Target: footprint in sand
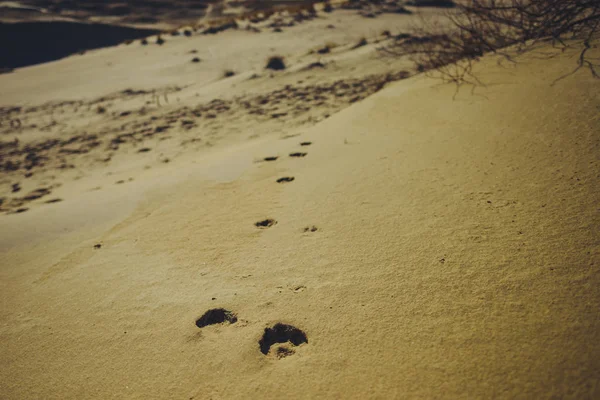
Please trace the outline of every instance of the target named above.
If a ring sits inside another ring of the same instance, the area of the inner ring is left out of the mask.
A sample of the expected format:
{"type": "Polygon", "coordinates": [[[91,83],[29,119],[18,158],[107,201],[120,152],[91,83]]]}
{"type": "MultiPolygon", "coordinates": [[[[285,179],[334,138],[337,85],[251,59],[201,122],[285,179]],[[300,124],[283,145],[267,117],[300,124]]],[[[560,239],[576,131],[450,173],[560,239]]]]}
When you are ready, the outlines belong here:
{"type": "Polygon", "coordinates": [[[237,315],[231,311],[227,310],[223,308],[218,308],[214,309],[211,309],[204,313],[200,318],[196,320],[196,327],[201,328],[211,325],[227,323],[232,324],[237,322],[237,315]]]}
{"type": "Polygon", "coordinates": [[[270,354],[280,359],[286,357],[295,353],[294,348],[308,342],[306,334],[301,330],[291,325],[278,323],[271,327],[265,328],[262,338],[258,342],[262,354],[266,355],[270,354]]]}
{"type": "Polygon", "coordinates": [[[309,226],[304,228],[303,231],[304,232],[306,233],[311,232],[315,232],[319,229],[317,227],[313,225],[314,226],[309,226]]]}
{"type": "Polygon", "coordinates": [[[294,181],[296,179],[293,177],[284,177],[277,179],[276,183],[285,183],[294,181]]]}
{"type": "Polygon", "coordinates": [[[308,154],[304,152],[295,152],[288,155],[291,157],[304,157],[308,154]]]}
{"type": "Polygon", "coordinates": [[[273,219],[271,219],[269,218],[255,223],[255,226],[259,228],[264,228],[262,229],[268,228],[276,224],[278,222],[273,219]]]}
{"type": "Polygon", "coordinates": [[[295,293],[299,293],[304,291],[305,289],[306,291],[306,286],[302,285],[298,285],[298,286],[291,287],[290,290],[291,290],[295,293]]]}

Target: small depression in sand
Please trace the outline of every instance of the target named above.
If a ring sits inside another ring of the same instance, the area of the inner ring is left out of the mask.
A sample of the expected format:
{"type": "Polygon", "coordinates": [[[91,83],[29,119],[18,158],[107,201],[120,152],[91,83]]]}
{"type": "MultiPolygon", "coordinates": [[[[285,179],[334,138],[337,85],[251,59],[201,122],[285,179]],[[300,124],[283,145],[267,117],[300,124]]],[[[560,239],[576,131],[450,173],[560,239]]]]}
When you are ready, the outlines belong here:
{"type": "Polygon", "coordinates": [[[204,313],[200,318],[196,320],[196,327],[201,328],[211,325],[226,323],[232,324],[237,322],[237,318],[236,314],[231,311],[227,310],[223,308],[218,308],[214,309],[211,309],[204,313]]]}
{"type": "Polygon", "coordinates": [[[276,224],[278,222],[273,219],[266,219],[255,223],[255,226],[259,228],[268,228],[276,224]]]}
{"type": "Polygon", "coordinates": [[[305,332],[291,325],[280,323],[278,323],[271,327],[265,328],[263,335],[259,342],[260,351],[265,355],[269,354],[273,346],[277,347],[273,352],[277,358],[282,358],[294,354],[293,348],[308,342],[305,332]]]}
{"type": "Polygon", "coordinates": [[[284,177],[277,179],[276,183],[286,183],[294,181],[296,179],[293,177],[284,177]]]}

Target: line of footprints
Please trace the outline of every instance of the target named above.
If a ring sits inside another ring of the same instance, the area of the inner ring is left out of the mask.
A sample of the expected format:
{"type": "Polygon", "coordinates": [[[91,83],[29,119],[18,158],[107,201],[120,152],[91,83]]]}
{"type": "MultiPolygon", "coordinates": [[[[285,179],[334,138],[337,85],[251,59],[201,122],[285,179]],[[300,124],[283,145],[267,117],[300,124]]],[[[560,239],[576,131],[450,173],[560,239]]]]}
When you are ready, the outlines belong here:
{"type": "MultiPolygon", "coordinates": [[[[280,359],[288,356],[294,354],[294,347],[308,342],[306,334],[301,330],[291,325],[281,323],[277,323],[272,326],[265,328],[262,336],[258,343],[261,353],[265,355],[272,355],[280,359]]],[[[221,324],[235,324],[238,320],[237,315],[231,311],[223,308],[217,308],[206,311],[200,318],[196,320],[196,325],[199,329],[210,325],[221,324]]]]}
{"type": "MultiPolygon", "coordinates": [[[[261,353],[265,355],[272,355],[280,359],[294,354],[294,347],[308,342],[306,334],[301,330],[291,325],[281,323],[277,323],[264,329],[264,333],[258,343],[261,353]]],[[[238,320],[236,314],[229,310],[222,308],[216,308],[206,311],[200,318],[196,320],[196,325],[199,329],[210,325],[221,324],[235,324],[238,320]]],[[[255,223],[256,227],[263,229],[269,228],[277,223],[274,219],[269,218],[255,223]]],[[[288,183],[294,181],[295,178],[286,176],[276,180],[277,183],[288,183]]],[[[290,157],[298,158],[307,156],[307,152],[294,152],[289,154],[290,157]]],[[[304,227],[304,232],[314,232],[319,229],[315,226],[304,227]]],[[[275,161],[280,157],[276,156],[266,157],[261,161],[275,161]]],[[[301,142],[300,146],[309,146],[313,142],[301,142]]]]}

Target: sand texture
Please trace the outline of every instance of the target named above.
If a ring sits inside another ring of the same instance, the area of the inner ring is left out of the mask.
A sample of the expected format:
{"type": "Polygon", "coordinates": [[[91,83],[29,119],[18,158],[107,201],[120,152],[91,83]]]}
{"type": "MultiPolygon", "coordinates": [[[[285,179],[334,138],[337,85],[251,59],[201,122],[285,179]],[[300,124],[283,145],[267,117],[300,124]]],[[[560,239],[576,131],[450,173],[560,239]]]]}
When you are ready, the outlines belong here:
{"type": "Polygon", "coordinates": [[[0,75],[3,141],[0,241],[1,322],[0,399],[152,399],[321,398],[478,399],[599,399],[600,393],[600,81],[584,70],[558,80],[574,68],[578,53],[545,47],[511,65],[485,56],[474,71],[486,86],[460,88],[410,70],[406,60],[375,61],[377,32],[368,37],[371,44],[353,49],[357,39],[385,23],[400,25],[402,16],[367,19],[340,11],[337,31],[328,27],[337,15],[272,34],[274,53],[286,50],[286,71],[265,73],[260,40],[249,32],[230,32],[208,37],[172,38],[163,46],[122,45],[0,75]],[[324,44],[315,32],[333,32],[341,46],[330,54],[308,54],[324,44]],[[15,134],[8,121],[19,118],[23,132],[15,134]],[[190,63],[192,48],[205,64],[190,63]],[[222,78],[225,68],[235,69],[235,76],[222,78]],[[320,59],[327,67],[304,68],[320,59]]]}

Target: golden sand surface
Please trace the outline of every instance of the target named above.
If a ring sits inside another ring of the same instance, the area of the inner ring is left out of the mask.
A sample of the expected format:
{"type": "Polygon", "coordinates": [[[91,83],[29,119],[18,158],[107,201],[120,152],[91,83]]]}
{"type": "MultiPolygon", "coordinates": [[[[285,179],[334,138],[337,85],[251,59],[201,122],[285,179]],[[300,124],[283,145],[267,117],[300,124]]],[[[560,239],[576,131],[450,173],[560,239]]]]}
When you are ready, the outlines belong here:
{"type": "MultiPolygon", "coordinates": [[[[600,82],[584,70],[557,81],[575,67],[577,52],[544,48],[508,66],[489,56],[477,64],[475,73],[486,86],[459,89],[422,73],[390,83],[384,77],[408,67],[407,60],[375,61],[377,31],[368,46],[351,49],[372,21],[340,12],[344,33],[329,28],[327,19],[292,28],[273,41],[276,53],[298,40],[285,72],[264,72],[260,41],[247,32],[227,32],[210,38],[215,56],[211,59],[206,37],[176,38],[160,47],[118,46],[0,75],[3,106],[22,104],[22,108],[4,115],[23,123],[14,155],[4,158],[16,162],[30,153],[31,177],[24,168],[2,172],[0,230],[1,339],[0,397],[8,399],[121,398],[231,399],[236,398],[389,398],[425,399],[556,398],[591,399],[600,397],[600,82]],[[305,51],[346,36],[350,37],[328,56],[305,51]],[[188,62],[195,47],[207,64],[188,62]],[[315,32],[339,36],[307,40],[315,32]],[[237,73],[226,80],[220,75],[226,67],[237,73]],[[326,68],[304,68],[320,59],[326,68]]],[[[7,123],[2,140],[12,140],[7,123]]]]}

